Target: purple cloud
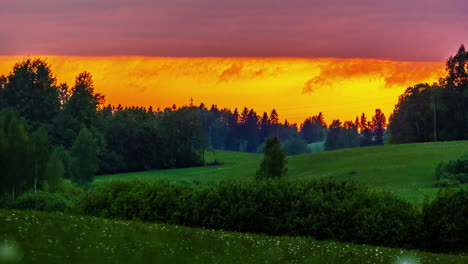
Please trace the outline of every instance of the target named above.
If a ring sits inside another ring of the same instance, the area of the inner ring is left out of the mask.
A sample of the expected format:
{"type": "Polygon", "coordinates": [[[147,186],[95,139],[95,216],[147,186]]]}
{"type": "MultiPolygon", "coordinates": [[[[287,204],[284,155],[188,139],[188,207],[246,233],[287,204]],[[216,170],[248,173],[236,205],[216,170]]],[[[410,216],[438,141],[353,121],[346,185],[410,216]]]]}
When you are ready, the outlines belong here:
{"type": "Polygon", "coordinates": [[[240,0],[236,1],[218,0],[162,0],[154,1],[132,0],[40,0],[17,0],[3,3],[0,12],[0,55],[29,54],[94,55],[129,55],[195,57],[341,57],[380,58],[415,61],[441,61],[454,53],[461,43],[468,44],[468,29],[466,22],[468,3],[464,0],[412,0],[377,1],[363,0],[354,1],[342,0],[317,1],[305,0],[262,0],[258,1],[240,0]]]}

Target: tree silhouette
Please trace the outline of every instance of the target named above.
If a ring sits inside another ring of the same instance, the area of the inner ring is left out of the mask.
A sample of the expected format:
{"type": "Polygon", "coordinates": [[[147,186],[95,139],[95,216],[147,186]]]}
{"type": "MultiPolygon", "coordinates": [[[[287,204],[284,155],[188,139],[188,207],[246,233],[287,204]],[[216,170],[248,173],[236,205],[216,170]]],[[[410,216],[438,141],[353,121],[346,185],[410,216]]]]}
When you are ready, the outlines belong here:
{"type": "Polygon", "coordinates": [[[37,128],[41,125],[52,123],[50,122],[58,113],[60,106],[56,84],[56,80],[53,76],[49,66],[45,61],[38,59],[33,60],[28,59],[15,65],[12,72],[7,78],[2,81],[4,88],[2,94],[5,106],[14,108],[22,118],[23,117],[37,128]]]}
{"type": "Polygon", "coordinates": [[[384,114],[380,109],[375,109],[375,114],[372,119],[372,124],[373,130],[372,130],[374,137],[374,141],[375,145],[382,145],[384,144],[383,137],[385,131],[386,125],[386,118],[384,114]]]}

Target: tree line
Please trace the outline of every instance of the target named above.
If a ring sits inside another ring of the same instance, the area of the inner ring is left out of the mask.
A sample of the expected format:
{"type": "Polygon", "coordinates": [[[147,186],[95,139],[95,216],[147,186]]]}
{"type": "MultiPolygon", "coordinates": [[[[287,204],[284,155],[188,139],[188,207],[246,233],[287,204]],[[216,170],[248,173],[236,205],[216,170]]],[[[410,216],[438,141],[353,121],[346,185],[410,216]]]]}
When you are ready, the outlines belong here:
{"type": "MultiPolygon", "coordinates": [[[[104,95],[95,92],[92,75],[86,71],[77,75],[74,85],[70,87],[65,83],[58,83],[47,63],[39,59],[28,59],[16,64],[7,76],[0,76],[0,108],[4,117],[16,113],[22,124],[24,131],[32,135],[39,131],[56,150],[62,164],[64,177],[81,184],[91,181],[95,173],[111,173],[155,169],[176,168],[203,165],[206,149],[215,149],[252,152],[261,152],[268,137],[277,136],[282,142],[287,154],[298,154],[307,152],[307,144],[327,140],[326,149],[331,149],[382,144],[382,133],[377,133],[376,122],[367,122],[364,113],[359,123],[350,121],[343,124],[337,119],[328,128],[322,113],[308,118],[300,125],[280,121],[276,110],[260,115],[253,109],[243,108],[240,112],[237,108],[233,111],[213,105],[208,109],[203,103],[198,106],[192,104],[158,109],[138,107],[106,106],[104,95]]],[[[381,127],[385,127],[385,119],[381,127]]]]}
{"type": "MultiPolygon", "coordinates": [[[[265,112],[259,115],[254,109],[231,110],[213,105],[208,109],[203,103],[198,106],[192,104],[161,109],[105,105],[105,96],[95,92],[91,74],[87,72],[80,73],[71,87],[64,83],[58,83],[47,63],[39,59],[28,59],[16,64],[7,76],[0,76],[0,105],[2,120],[17,119],[17,130],[25,130],[13,136],[6,127],[0,140],[9,142],[8,137],[17,137],[14,142],[33,153],[27,145],[31,144],[33,136],[40,132],[43,138],[47,138],[51,151],[60,161],[64,177],[83,184],[90,181],[95,173],[111,173],[155,169],[176,168],[203,165],[205,150],[214,149],[253,152],[261,152],[267,138],[278,136],[287,155],[308,152],[307,144],[325,141],[325,150],[364,146],[381,145],[385,142],[397,143],[468,139],[468,114],[468,54],[462,44],[455,56],[448,58],[446,65],[448,75],[432,85],[418,84],[406,90],[390,116],[388,130],[386,116],[378,108],[369,120],[364,113],[353,121],[334,120],[327,126],[322,113],[307,118],[299,125],[280,121],[278,112],[273,108],[269,114],[265,112]],[[74,167],[81,168],[80,172],[74,171],[74,167]]],[[[49,161],[37,161],[37,171],[49,161]]],[[[5,145],[2,151],[6,156],[11,150],[5,145]]],[[[30,188],[36,188],[42,184],[36,181],[30,188]]],[[[5,162],[6,166],[13,166],[14,162],[5,162]]],[[[39,171],[31,174],[38,179],[39,171]]]]}

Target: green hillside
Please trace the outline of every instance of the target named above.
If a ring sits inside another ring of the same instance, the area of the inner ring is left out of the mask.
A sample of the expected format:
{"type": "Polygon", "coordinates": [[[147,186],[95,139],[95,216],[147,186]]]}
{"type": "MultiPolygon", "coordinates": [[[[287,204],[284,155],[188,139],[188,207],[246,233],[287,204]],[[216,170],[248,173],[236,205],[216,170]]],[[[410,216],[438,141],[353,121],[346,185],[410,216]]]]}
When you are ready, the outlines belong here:
{"type": "Polygon", "coordinates": [[[447,255],[397,249],[313,240],[309,238],[275,237],[260,235],[207,230],[160,224],[151,224],[134,221],[119,221],[88,217],[25,211],[0,210],[0,263],[16,263],[21,260],[25,263],[421,263],[467,263],[468,257],[460,255],[447,255]]]}
{"type": "MultiPolygon", "coordinates": [[[[445,161],[457,158],[468,151],[468,141],[454,141],[450,142],[422,143],[378,146],[362,148],[346,149],[325,152],[306,154],[288,157],[288,177],[293,178],[328,177],[339,179],[351,179],[378,187],[386,188],[414,202],[420,202],[427,195],[433,195],[438,191],[435,187],[434,168],[441,161],[445,161]]],[[[207,161],[217,160],[225,163],[221,165],[182,169],[160,170],[99,176],[95,178],[95,184],[114,179],[133,179],[137,177],[142,179],[155,180],[160,179],[189,184],[194,183],[215,183],[223,179],[238,180],[245,180],[253,178],[262,155],[224,151],[216,151],[207,155],[207,161]]]]}

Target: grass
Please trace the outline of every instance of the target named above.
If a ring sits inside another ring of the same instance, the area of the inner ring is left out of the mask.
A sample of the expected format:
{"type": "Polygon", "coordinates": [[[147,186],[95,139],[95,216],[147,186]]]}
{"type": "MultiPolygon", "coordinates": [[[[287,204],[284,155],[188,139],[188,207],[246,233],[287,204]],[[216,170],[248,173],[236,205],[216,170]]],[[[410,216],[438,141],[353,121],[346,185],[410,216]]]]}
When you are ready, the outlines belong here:
{"type": "Polygon", "coordinates": [[[326,241],[317,241],[309,238],[297,237],[276,237],[261,235],[207,230],[169,225],[143,223],[135,221],[120,221],[88,217],[27,211],[0,210],[0,263],[12,263],[20,261],[24,263],[420,263],[467,263],[468,257],[464,255],[433,254],[424,252],[326,241]]]}
{"type": "MultiPolygon", "coordinates": [[[[434,176],[434,169],[439,162],[454,159],[468,152],[468,141],[454,141],[450,142],[421,143],[379,146],[362,148],[345,149],[325,152],[306,154],[288,157],[288,178],[309,178],[328,177],[343,180],[356,180],[376,187],[388,189],[404,198],[419,204],[427,196],[434,196],[438,189],[434,187],[436,180],[434,176]]],[[[147,180],[165,180],[187,184],[199,183],[208,184],[213,184],[222,180],[248,180],[253,178],[256,170],[263,155],[225,151],[216,151],[207,155],[207,161],[219,160],[225,163],[221,165],[182,169],[160,170],[97,176],[94,182],[99,183],[109,181],[113,179],[130,179],[139,178],[147,180]]]]}

